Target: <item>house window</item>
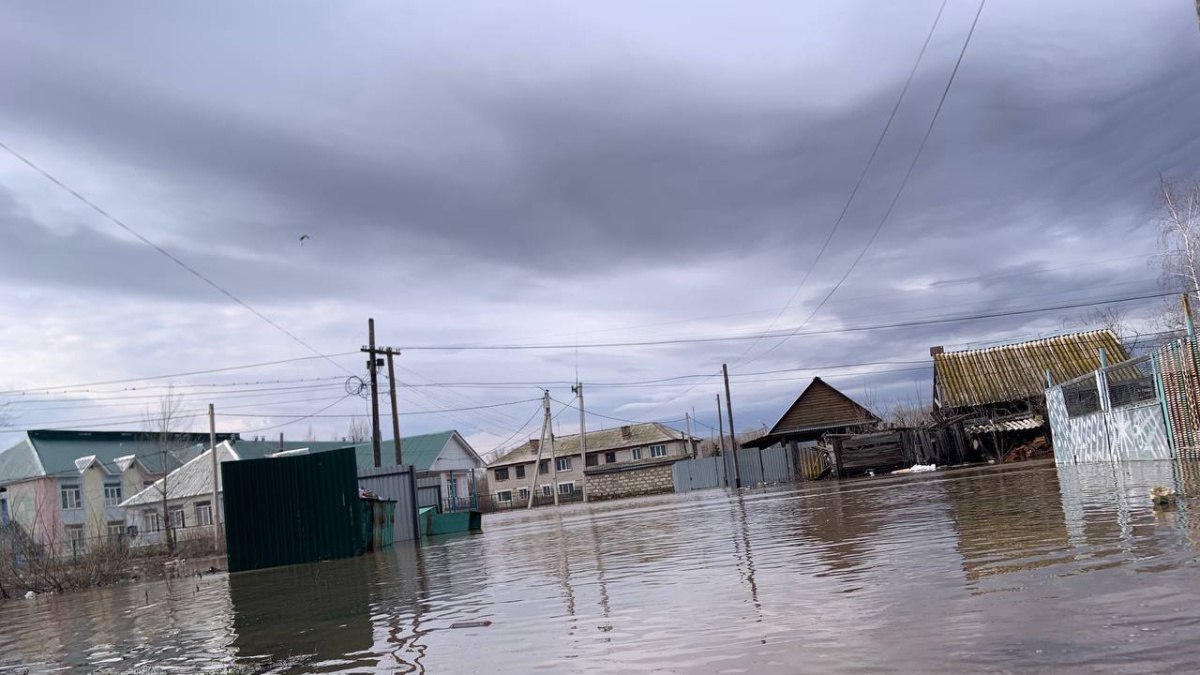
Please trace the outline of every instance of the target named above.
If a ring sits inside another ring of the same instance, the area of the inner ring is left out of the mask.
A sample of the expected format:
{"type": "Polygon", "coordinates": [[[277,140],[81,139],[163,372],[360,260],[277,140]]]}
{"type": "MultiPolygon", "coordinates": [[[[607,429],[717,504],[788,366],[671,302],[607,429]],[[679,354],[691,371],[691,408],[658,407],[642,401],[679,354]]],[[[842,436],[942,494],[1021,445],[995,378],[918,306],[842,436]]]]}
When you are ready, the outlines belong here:
{"type": "Polygon", "coordinates": [[[73,510],[82,508],[81,490],[79,485],[73,484],[71,485],[64,485],[61,487],[62,507],[65,510],[73,510]]]}
{"type": "Polygon", "coordinates": [[[566,482],[564,483],[559,483],[558,488],[559,494],[568,496],[573,495],[575,490],[575,486],[573,482],[566,482]]]}
{"type": "Polygon", "coordinates": [[[83,525],[68,525],[65,527],[67,538],[67,542],[73,551],[83,550],[84,542],[83,525]]]}
{"type": "Polygon", "coordinates": [[[502,468],[498,468],[494,470],[495,478],[498,481],[504,481],[509,479],[509,471],[507,467],[502,468]]]}
{"type": "Polygon", "coordinates": [[[556,459],[556,471],[571,471],[571,457],[565,457],[556,459]]]}
{"type": "Polygon", "coordinates": [[[553,495],[553,487],[548,484],[544,484],[541,486],[542,492],[542,496],[549,497],[553,495]]]}
{"type": "Polygon", "coordinates": [[[515,468],[515,475],[518,479],[526,477],[526,470],[524,465],[517,465],[515,468]]]}
{"type": "Polygon", "coordinates": [[[611,464],[617,462],[616,451],[605,452],[605,463],[611,464]]]}
{"type": "Polygon", "coordinates": [[[518,491],[518,497],[521,502],[528,502],[530,495],[530,490],[527,488],[520,488],[518,491]]]}
{"type": "Polygon", "coordinates": [[[585,462],[585,466],[594,466],[598,465],[599,456],[595,454],[586,455],[585,462]]]}
{"type": "Polygon", "coordinates": [[[197,526],[211,526],[213,523],[211,502],[197,502],[194,507],[196,523],[197,526]]]}
{"type": "Polygon", "coordinates": [[[642,448],[635,448],[631,450],[631,456],[632,460],[641,460],[643,456],[643,452],[642,448]]]}
{"type": "Polygon", "coordinates": [[[157,532],[162,530],[160,515],[156,510],[148,510],[143,513],[143,522],[144,520],[146,530],[150,532],[157,532]]]}
{"type": "Polygon", "coordinates": [[[123,521],[109,521],[107,524],[107,533],[109,540],[116,541],[122,538],[125,532],[125,525],[123,521]]]}
{"type": "Polygon", "coordinates": [[[502,491],[497,493],[497,500],[502,503],[512,503],[512,491],[502,491]]]}
{"type": "Polygon", "coordinates": [[[172,508],[170,511],[170,516],[171,524],[174,529],[182,529],[186,527],[184,508],[172,508]]]}
{"type": "Polygon", "coordinates": [[[656,445],[652,445],[649,449],[651,458],[658,458],[667,456],[667,450],[665,445],[660,444],[656,445]]]}
{"type": "Polygon", "coordinates": [[[104,486],[104,502],[105,506],[118,506],[122,500],[122,487],[120,483],[106,483],[104,486]]]}
{"type": "Polygon", "coordinates": [[[545,474],[549,473],[549,460],[542,460],[539,464],[539,474],[545,474]]]}
{"type": "Polygon", "coordinates": [[[7,498],[0,498],[0,524],[6,524],[10,519],[8,503],[7,498]]]}

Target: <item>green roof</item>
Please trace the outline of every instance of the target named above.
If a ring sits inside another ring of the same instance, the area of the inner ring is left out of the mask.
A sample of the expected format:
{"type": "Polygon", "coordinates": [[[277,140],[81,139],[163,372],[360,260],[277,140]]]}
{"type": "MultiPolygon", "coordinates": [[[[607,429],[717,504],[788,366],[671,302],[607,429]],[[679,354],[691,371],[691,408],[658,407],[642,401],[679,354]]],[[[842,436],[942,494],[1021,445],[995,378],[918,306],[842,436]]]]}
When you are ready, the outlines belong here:
{"type": "MultiPolygon", "coordinates": [[[[120,474],[129,461],[136,459],[151,473],[163,473],[163,446],[154,433],[141,431],[91,431],[31,430],[26,432],[26,438],[0,453],[0,483],[45,476],[71,477],[79,474],[81,464],[98,463],[110,474],[120,474]]],[[[208,447],[209,435],[196,433],[177,433],[168,435],[167,446],[166,469],[173,470],[208,447]]],[[[237,437],[230,434],[218,434],[218,442],[237,437]]]]}
{"type": "MultiPolygon", "coordinates": [[[[282,451],[307,449],[312,452],[321,452],[348,447],[354,447],[358,468],[361,470],[375,467],[371,442],[355,443],[343,441],[284,441],[281,446],[280,442],[263,441],[239,441],[234,448],[243,459],[261,457],[282,451]]],[[[404,464],[414,466],[416,471],[428,471],[456,432],[452,430],[404,437],[400,440],[404,464]]],[[[381,466],[395,466],[394,444],[392,440],[382,440],[381,445],[381,466]]]]}

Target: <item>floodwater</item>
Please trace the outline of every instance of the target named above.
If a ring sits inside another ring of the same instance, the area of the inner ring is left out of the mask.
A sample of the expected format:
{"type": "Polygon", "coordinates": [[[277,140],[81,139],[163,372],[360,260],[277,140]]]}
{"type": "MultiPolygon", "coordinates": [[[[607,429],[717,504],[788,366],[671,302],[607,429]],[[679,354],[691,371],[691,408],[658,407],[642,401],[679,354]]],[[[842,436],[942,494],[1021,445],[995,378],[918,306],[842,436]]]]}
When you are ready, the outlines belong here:
{"type": "Polygon", "coordinates": [[[1200,509],[1153,512],[1148,495],[1154,485],[1174,486],[1200,505],[1200,471],[1195,466],[1145,462],[1120,466],[1057,467],[1042,463],[850,482],[783,486],[731,495],[723,490],[485,516],[485,532],[350,560],[107,589],[0,605],[0,671],[198,672],[242,664],[273,663],[272,672],[592,673],[1131,672],[1194,672],[1200,669],[1200,567],[1196,564],[1200,509]],[[484,621],[491,625],[452,629],[455,623],[484,621]]]}

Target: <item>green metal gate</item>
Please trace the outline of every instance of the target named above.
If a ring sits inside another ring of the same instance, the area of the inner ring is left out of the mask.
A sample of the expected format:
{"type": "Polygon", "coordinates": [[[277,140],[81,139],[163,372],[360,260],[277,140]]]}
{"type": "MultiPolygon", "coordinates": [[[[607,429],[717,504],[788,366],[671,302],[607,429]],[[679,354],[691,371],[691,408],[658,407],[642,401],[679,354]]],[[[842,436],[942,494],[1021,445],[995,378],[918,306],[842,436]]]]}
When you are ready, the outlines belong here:
{"type": "Polygon", "coordinates": [[[312,454],[227,462],[221,465],[229,571],[233,572],[362,555],[365,549],[358,489],[356,457],[352,447],[312,454]]]}

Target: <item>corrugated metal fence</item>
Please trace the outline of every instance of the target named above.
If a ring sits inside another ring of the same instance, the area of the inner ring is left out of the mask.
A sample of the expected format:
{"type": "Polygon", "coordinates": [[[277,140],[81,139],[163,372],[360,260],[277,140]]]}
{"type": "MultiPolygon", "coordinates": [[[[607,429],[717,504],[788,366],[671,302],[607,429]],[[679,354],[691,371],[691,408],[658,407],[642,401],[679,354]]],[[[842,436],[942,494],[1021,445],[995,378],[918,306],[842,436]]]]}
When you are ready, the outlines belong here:
{"type": "Polygon", "coordinates": [[[396,501],[395,520],[393,535],[393,542],[416,540],[420,535],[417,512],[418,508],[418,487],[410,466],[391,466],[360,470],[358,477],[358,483],[361,488],[372,491],[384,499],[396,501]]]}
{"type": "MultiPolygon", "coordinates": [[[[738,467],[743,488],[767,483],[790,482],[796,480],[796,465],[794,452],[780,446],[766,449],[743,448],[737,451],[738,467]]],[[[732,452],[722,456],[679,461],[672,466],[672,470],[675,492],[681,493],[693,490],[719,487],[734,483],[735,472],[732,452]]]]}

